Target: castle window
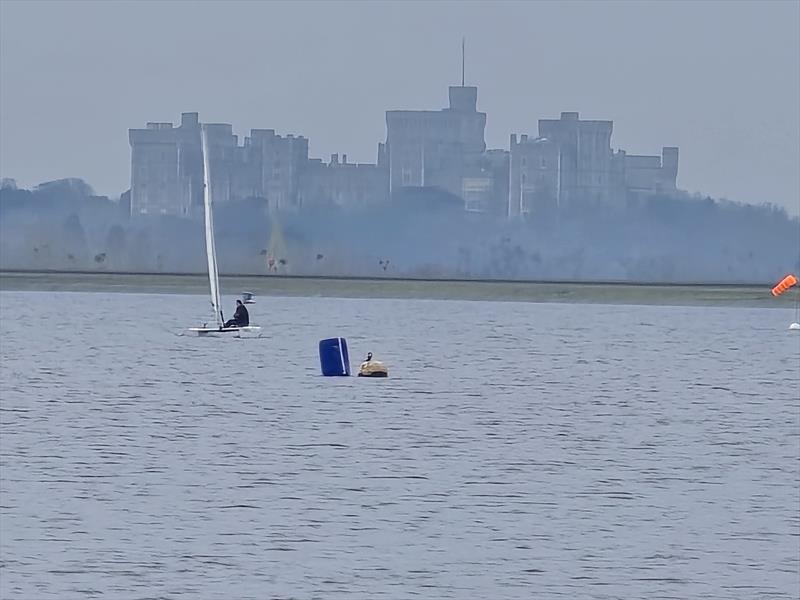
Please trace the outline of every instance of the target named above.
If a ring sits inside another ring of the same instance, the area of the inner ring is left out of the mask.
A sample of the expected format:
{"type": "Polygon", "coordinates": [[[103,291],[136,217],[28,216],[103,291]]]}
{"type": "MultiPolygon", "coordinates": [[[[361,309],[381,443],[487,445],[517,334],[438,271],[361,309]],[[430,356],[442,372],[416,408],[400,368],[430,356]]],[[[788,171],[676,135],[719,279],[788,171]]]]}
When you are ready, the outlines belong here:
{"type": "Polygon", "coordinates": [[[542,157],[540,162],[540,166],[542,169],[546,169],[547,167],[547,162],[545,158],[543,157],[542,157]]]}

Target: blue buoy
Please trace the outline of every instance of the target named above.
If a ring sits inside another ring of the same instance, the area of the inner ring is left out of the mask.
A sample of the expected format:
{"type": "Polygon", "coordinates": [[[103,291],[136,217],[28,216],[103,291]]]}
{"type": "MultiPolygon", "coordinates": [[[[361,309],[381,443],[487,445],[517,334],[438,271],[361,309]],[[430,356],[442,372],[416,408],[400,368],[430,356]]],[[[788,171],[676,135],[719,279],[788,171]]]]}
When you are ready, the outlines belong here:
{"type": "Polygon", "coordinates": [[[346,340],[340,337],[335,338],[325,339],[319,342],[319,350],[321,370],[323,376],[350,376],[350,370],[349,359],[346,340]]]}

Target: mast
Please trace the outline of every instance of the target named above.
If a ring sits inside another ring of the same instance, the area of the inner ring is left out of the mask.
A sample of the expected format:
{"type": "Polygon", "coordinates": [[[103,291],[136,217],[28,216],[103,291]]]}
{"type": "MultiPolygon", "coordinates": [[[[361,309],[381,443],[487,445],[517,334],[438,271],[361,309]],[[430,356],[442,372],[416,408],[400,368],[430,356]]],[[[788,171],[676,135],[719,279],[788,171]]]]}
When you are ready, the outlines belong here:
{"type": "Polygon", "coordinates": [[[219,288],[218,271],[214,240],[213,219],[208,146],[206,130],[204,124],[201,128],[203,162],[204,188],[204,201],[205,235],[208,269],[211,303],[217,326],[223,328],[224,320],[222,313],[219,288]]]}

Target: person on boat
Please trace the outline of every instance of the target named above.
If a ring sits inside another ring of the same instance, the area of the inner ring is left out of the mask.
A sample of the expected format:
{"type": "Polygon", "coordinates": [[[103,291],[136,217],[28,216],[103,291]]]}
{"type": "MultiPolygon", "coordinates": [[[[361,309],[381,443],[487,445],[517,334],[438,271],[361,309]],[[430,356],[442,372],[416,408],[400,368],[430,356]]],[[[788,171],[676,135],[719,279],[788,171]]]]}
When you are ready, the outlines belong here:
{"type": "Polygon", "coordinates": [[[233,318],[227,321],[224,325],[224,327],[245,327],[249,325],[249,314],[242,301],[237,299],[236,302],[236,309],[233,318]]]}

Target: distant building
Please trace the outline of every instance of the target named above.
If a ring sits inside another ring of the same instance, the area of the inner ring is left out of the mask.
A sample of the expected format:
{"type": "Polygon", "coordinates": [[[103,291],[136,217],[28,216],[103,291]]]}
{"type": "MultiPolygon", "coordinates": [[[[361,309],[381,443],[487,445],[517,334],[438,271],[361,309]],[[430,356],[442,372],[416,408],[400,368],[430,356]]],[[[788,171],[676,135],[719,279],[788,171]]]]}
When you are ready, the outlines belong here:
{"type": "Polygon", "coordinates": [[[245,196],[262,197],[267,199],[269,208],[277,210],[298,209],[301,205],[299,194],[301,179],[309,161],[308,152],[308,141],[305,137],[289,135],[284,137],[275,134],[275,130],[253,129],[249,138],[245,138],[244,153],[244,163],[246,167],[242,178],[250,182],[250,187],[237,190],[239,197],[245,196]]]}
{"type": "Polygon", "coordinates": [[[549,218],[559,209],[559,146],[555,141],[545,138],[530,138],[523,133],[517,142],[517,134],[512,134],[510,138],[510,152],[508,206],[508,217],[513,218],[518,217],[549,218]]]}
{"type": "Polygon", "coordinates": [[[661,156],[651,156],[631,155],[621,150],[617,151],[612,158],[612,164],[614,180],[618,194],[621,188],[626,197],[644,197],[659,194],[669,194],[675,192],[677,188],[677,176],[679,151],[677,147],[663,147],[661,156]]]}
{"type": "MultiPolygon", "coordinates": [[[[253,129],[241,147],[229,124],[204,124],[207,135],[209,158],[209,176],[213,201],[220,203],[250,197],[264,197],[271,208],[281,210],[297,208],[300,178],[308,161],[308,140],[301,136],[279,136],[272,130],[253,129]]],[[[148,123],[146,129],[130,129],[129,134],[131,149],[131,214],[167,214],[185,216],[203,203],[203,165],[201,129],[197,113],[183,113],[180,126],[174,127],[172,123],[148,123]]]]}
{"type": "MultiPolygon", "coordinates": [[[[206,130],[209,158],[209,180],[213,199],[215,203],[227,203],[235,196],[234,189],[236,182],[237,166],[240,160],[240,154],[237,136],[233,134],[231,125],[222,123],[210,123],[204,125],[206,130]]],[[[192,149],[192,155],[196,157],[193,163],[193,174],[200,182],[200,189],[202,190],[203,173],[202,158],[202,144],[192,149]]],[[[195,205],[202,206],[201,197],[195,205]]]]}
{"type": "Polygon", "coordinates": [[[161,214],[188,215],[193,204],[202,203],[202,155],[200,151],[200,130],[197,113],[183,113],[180,126],[176,128],[172,123],[148,122],[145,129],[129,129],[129,140],[131,147],[131,214],[161,214]]]}
{"type": "Polygon", "coordinates": [[[480,174],[481,161],[486,148],[484,137],[486,114],[477,111],[477,88],[469,86],[454,86],[449,88],[449,107],[438,111],[424,110],[391,110],[386,112],[387,138],[384,146],[388,165],[389,189],[390,194],[402,187],[438,187],[463,198],[464,178],[471,179],[480,174]]]}
{"type": "Polygon", "coordinates": [[[300,205],[305,208],[320,207],[334,207],[344,209],[360,209],[385,204],[388,199],[387,176],[386,170],[383,166],[374,164],[357,164],[347,162],[347,155],[343,154],[340,162],[338,154],[332,154],[328,165],[318,158],[310,160],[300,184],[300,205]]]}
{"type": "Polygon", "coordinates": [[[492,149],[485,152],[481,158],[478,168],[467,170],[462,182],[461,196],[464,201],[464,207],[467,212],[478,213],[497,216],[506,216],[507,207],[509,176],[509,163],[510,153],[504,150],[492,149]]]}
{"type": "MultiPolygon", "coordinates": [[[[265,199],[270,210],[283,211],[325,205],[350,208],[387,202],[388,178],[385,148],[379,145],[379,164],[349,164],[344,154],[341,164],[335,154],[327,165],[320,160],[309,159],[307,137],[291,135],[281,136],[271,129],[253,129],[240,146],[230,124],[204,124],[207,134],[211,191],[215,204],[253,197],[265,199]]],[[[197,113],[183,113],[180,126],[176,127],[171,123],[148,123],[146,129],[130,129],[129,134],[131,149],[131,214],[153,214],[187,216],[203,205],[203,162],[200,124],[197,113]]]]}
{"type": "Polygon", "coordinates": [[[580,120],[578,112],[562,112],[559,120],[551,119],[539,120],[539,137],[551,140],[559,147],[558,164],[559,208],[571,208],[576,201],[583,202],[592,201],[598,203],[608,202],[611,189],[611,160],[612,152],[610,143],[613,126],[612,121],[580,120]]]}
{"type": "MultiPolygon", "coordinates": [[[[588,205],[623,206],[628,200],[675,192],[678,166],[678,147],[664,147],[661,156],[639,156],[611,150],[612,121],[580,119],[577,112],[562,112],[559,119],[539,119],[537,136],[511,134],[509,150],[485,149],[486,114],[477,110],[477,86],[450,86],[448,107],[440,110],[391,110],[386,112],[387,140],[378,145],[377,164],[350,164],[345,156],[332,155],[329,163],[309,158],[307,137],[277,134],[271,129],[253,129],[240,146],[229,123],[204,124],[208,141],[211,192],[217,204],[252,197],[265,199],[270,210],[281,211],[327,206],[348,209],[384,204],[393,197],[415,198],[438,189],[470,213],[549,220],[559,212],[581,210],[588,205]]],[[[131,149],[131,214],[164,214],[188,216],[203,204],[203,162],[200,124],[197,113],[182,113],[180,124],[150,122],[145,129],[129,129],[131,149]]]]}
{"type": "Polygon", "coordinates": [[[678,148],[663,148],[662,156],[641,156],[627,155],[623,150],[613,154],[611,149],[612,121],[581,121],[577,112],[563,112],[558,120],[538,120],[539,137],[512,135],[510,141],[508,212],[509,218],[522,217],[547,219],[559,211],[579,210],[588,204],[622,207],[630,197],[675,192],[678,164],[678,148]]]}

